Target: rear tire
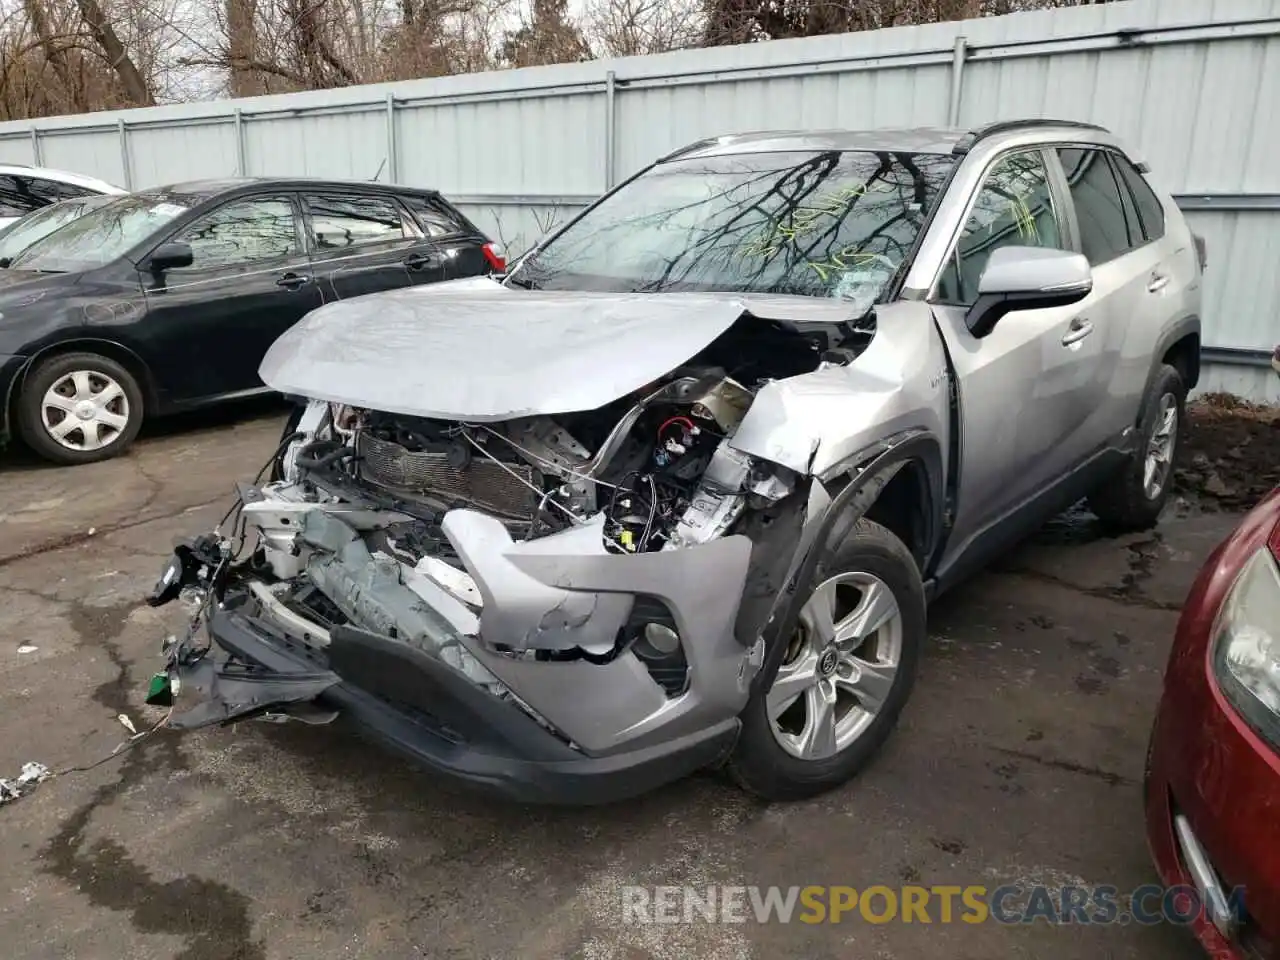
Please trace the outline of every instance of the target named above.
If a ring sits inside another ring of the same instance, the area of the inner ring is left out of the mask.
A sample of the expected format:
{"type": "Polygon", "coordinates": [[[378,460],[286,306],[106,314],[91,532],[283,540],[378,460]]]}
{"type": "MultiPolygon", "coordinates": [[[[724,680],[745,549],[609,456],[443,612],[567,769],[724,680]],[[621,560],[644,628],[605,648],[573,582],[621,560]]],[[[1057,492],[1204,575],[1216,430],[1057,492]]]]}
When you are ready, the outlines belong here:
{"type": "Polygon", "coordinates": [[[1121,470],[1088,497],[1088,506],[1107,526],[1119,531],[1136,531],[1148,529],[1155,525],[1168,499],[1173,480],[1173,472],[1184,419],[1186,388],[1177,369],[1164,364],[1153,379],[1144,398],[1138,448],[1121,470]]]}
{"type": "Polygon", "coordinates": [[[23,440],[44,459],[63,465],[76,465],[109,459],[122,453],[136,437],[144,417],[144,400],[137,381],[122,365],[111,359],[97,354],[78,352],[54,356],[36,365],[25,377],[17,403],[18,428],[23,440]]]}
{"type": "Polygon", "coordinates": [[[858,521],[840,543],[828,544],[807,587],[808,596],[794,635],[780,641],[785,649],[771,650],[742,715],[741,735],[726,768],[741,787],[767,800],[795,800],[814,796],[845,783],[866,766],[890,735],[911,692],[926,633],[925,597],[919,571],[908,548],[886,528],[866,519],[858,521]],[[832,610],[830,622],[823,626],[823,610],[832,610]]]}

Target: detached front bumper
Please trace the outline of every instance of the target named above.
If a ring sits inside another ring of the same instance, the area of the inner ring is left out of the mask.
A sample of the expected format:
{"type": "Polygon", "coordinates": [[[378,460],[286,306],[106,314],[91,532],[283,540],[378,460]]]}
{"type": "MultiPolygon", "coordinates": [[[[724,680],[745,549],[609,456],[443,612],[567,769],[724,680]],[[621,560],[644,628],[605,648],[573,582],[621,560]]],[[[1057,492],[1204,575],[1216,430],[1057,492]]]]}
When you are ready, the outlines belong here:
{"type": "Polygon", "coordinates": [[[636,796],[723,760],[733,745],[740,725],[735,718],[663,744],[602,756],[589,756],[570,747],[511,703],[493,697],[450,666],[407,645],[354,628],[335,627],[327,649],[307,648],[283,639],[270,625],[233,607],[214,607],[205,622],[213,647],[205,658],[176,667],[179,697],[193,689],[208,698],[186,714],[175,712],[175,726],[198,726],[311,701],[342,713],[365,736],[429,769],[520,802],[568,805],[601,804],[636,796]],[[214,663],[219,649],[237,663],[214,663]],[[260,691],[260,703],[247,702],[246,693],[260,691]],[[248,688],[242,663],[251,666],[248,688]]]}

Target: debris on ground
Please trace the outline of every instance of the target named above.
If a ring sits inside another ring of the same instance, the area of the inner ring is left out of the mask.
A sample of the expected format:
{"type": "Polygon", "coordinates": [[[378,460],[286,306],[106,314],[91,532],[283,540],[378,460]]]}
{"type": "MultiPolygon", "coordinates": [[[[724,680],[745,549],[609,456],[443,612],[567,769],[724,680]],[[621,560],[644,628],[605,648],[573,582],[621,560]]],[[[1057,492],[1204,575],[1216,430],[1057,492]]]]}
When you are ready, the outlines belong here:
{"type": "Polygon", "coordinates": [[[1280,483],[1280,408],[1253,403],[1228,394],[1210,392],[1187,405],[1186,432],[1175,471],[1174,490],[1202,499],[1202,506],[1224,510],[1247,510],[1280,483]]]}
{"type": "Polygon", "coordinates": [[[0,804],[4,804],[26,795],[34,790],[35,785],[50,778],[52,774],[48,768],[38,762],[29,762],[24,764],[20,773],[17,778],[10,780],[0,778],[0,804]]]}

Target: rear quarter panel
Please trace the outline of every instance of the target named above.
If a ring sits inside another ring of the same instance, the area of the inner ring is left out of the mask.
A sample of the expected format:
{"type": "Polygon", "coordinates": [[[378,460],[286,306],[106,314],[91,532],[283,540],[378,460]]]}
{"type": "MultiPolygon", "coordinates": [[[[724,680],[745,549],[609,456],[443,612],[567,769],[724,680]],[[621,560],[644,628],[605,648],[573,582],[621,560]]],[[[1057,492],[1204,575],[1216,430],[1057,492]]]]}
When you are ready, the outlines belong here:
{"type": "Polygon", "coordinates": [[[1154,269],[1169,277],[1167,285],[1154,299],[1149,311],[1132,325],[1124,349],[1125,359],[1132,358],[1136,366],[1145,361],[1146,367],[1133,375],[1142,377],[1142,390],[1166,351],[1176,340],[1189,333],[1199,334],[1202,316],[1203,279],[1192,230],[1171,196],[1160,186],[1158,177],[1146,174],[1146,179],[1161,203],[1165,216],[1165,234],[1151,246],[1154,269]]]}

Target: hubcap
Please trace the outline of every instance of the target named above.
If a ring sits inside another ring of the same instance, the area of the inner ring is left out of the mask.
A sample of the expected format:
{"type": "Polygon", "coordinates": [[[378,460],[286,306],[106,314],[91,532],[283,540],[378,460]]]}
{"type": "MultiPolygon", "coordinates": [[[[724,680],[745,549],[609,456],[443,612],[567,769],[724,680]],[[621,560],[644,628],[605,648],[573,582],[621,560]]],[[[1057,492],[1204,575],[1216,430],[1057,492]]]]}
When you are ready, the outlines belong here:
{"type": "Polygon", "coordinates": [[[820,760],[834,755],[854,743],[881,710],[892,687],[901,656],[903,627],[899,607],[888,585],[870,573],[852,572],[836,575],[819,585],[802,608],[798,628],[766,697],[766,708],[775,739],[790,754],[804,760],[820,760]]]}
{"type": "Polygon", "coordinates": [[[1144,493],[1148,500],[1155,500],[1163,490],[1170,471],[1177,438],[1178,422],[1177,399],[1172,393],[1166,393],[1160,398],[1152,432],[1148,440],[1144,468],[1144,493]]]}
{"type": "Polygon", "coordinates": [[[116,440],[129,423],[130,410],[127,397],[122,387],[111,377],[98,371],[78,370],[63,375],[45,393],[41,406],[43,425],[48,435],[62,446],[75,451],[92,451],[101,449],[116,440]]]}

